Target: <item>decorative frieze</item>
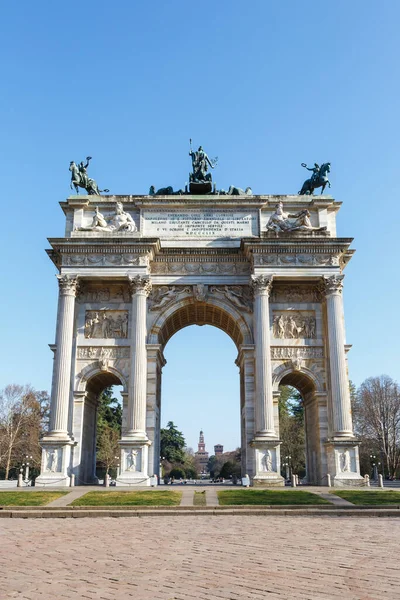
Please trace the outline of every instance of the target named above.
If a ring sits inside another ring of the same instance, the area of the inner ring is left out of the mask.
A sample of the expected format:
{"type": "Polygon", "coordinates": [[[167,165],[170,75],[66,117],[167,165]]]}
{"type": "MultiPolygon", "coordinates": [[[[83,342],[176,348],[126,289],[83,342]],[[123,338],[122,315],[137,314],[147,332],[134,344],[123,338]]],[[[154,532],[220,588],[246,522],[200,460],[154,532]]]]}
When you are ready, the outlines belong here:
{"type": "Polygon", "coordinates": [[[102,310],[100,311],[86,311],[85,320],[85,338],[90,339],[127,338],[128,332],[128,325],[129,315],[128,311],[108,310],[102,310]]]}
{"type": "Polygon", "coordinates": [[[191,275],[209,275],[245,275],[250,273],[250,264],[247,262],[227,262],[229,263],[219,262],[164,262],[153,261],[150,266],[150,270],[152,274],[168,274],[191,275]]]}
{"type": "Polygon", "coordinates": [[[80,346],[77,350],[77,358],[85,360],[89,359],[92,360],[99,359],[105,356],[112,360],[129,358],[130,354],[130,347],[127,346],[123,347],[118,347],[114,346],[110,347],[99,346],[101,347],[93,346],[80,346]]]}
{"type": "Polygon", "coordinates": [[[126,303],[130,302],[130,295],[127,285],[103,286],[93,286],[89,284],[81,284],[77,299],[79,303],[100,303],[107,302],[126,303]]]}
{"type": "Polygon", "coordinates": [[[253,258],[254,264],[256,266],[315,266],[319,267],[324,266],[339,266],[340,262],[340,255],[336,254],[335,255],[329,254],[285,254],[279,253],[273,254],[267,253],[269,254],[255,254],[253,258]]]}
{"type": "Polygon", "coordinates": [[[312,359],[322,359],[324,356],[323,347],[293,346],[275,346],[271,348],[271,358],[277,360],[296,359],[299,355],[303,360],[312,359]]]}
{"type": "Polygon", "coordinates": [[[288,285],[278,285],[274,284],[271,294],[271,302],[274,303],[282,302],[297,303],[314,303],[321,302],[321,285],[308,286],[288,285]]]}
{"type": "Polygon", "coordinates": [[[94,267],[99,266],[148,266],[149,260],[148,256],[144,255],[140,256],[132,254],[124,254],[120,253],[114,254],[103,253],[95,254],[78,254],[74,253],[68,254],[62,253],[62,266],[90,266],[94,267]]]}
{"type": "Polygon", "coordinates": [[[314,311],[305,311],[299,312],[287,311],[279,312],[273,311],[273,337],[281,339],[312,339],[316,338],[316,320],[314,311]]]}

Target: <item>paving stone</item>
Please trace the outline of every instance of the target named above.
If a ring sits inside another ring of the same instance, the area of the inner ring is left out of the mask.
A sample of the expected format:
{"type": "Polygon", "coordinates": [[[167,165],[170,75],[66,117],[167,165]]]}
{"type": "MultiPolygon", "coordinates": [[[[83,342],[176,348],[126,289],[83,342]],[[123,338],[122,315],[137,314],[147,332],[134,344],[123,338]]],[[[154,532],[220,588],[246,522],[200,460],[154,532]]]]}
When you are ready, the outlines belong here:
{"type": "Polygon", "coordinates": [[[0,599],[47,600],[61,599],[116,600],[134,598],[138,600],[338,600],[375,600],[400,598],[400,572],[397,559],[400,520],[393,518],[352,518],[271,516],[265,519],[254,516],[172,516],[165,515],[157,518],[143,516],[139,519],[114,518],[58,519],[5,519],[0,523],[0,599]]]}

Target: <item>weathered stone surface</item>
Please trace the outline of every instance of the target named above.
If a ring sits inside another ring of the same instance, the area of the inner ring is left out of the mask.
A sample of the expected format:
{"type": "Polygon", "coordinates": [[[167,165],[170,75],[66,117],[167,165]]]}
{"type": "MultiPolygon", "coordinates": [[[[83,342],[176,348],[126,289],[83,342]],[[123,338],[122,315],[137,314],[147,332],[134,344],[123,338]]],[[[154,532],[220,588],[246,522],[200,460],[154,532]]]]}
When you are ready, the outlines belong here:
{"type": "Polygon", "coordinates": [[[304,398],[307,438],[307,475],[311,483],[322,483],[330,473],[334,485],[360,481],[357,442],[353,436],[348,388],[345,335],[341,291],[344,268],[352,256],[351,239],[336,237],[336,215],[341,205],[328,196],[228,196],[153,195],[149,196],[73,196],[61,205],[66,216],[65,238],[51,239],[50,257],[60,271],[60,295],[55,352],[50,432],[43,441],[42,472],[37,484],[68,485],[70,476],[74,472],[77,484],[96,483],[94,445],[98,396],[106,386],[120,384],[123,388],[123,416],[119,483],[143,485],[159,472],[161,385],[165,343],[180,329],[192,324],[211,324],[224,330],[237,345],[241,400],[240,409],[243,470],[255,485],[282,485],[278,409],[279,384],[296,386],[304,398]],[[271,228],[282,216],[285,226],[271,228]]]}

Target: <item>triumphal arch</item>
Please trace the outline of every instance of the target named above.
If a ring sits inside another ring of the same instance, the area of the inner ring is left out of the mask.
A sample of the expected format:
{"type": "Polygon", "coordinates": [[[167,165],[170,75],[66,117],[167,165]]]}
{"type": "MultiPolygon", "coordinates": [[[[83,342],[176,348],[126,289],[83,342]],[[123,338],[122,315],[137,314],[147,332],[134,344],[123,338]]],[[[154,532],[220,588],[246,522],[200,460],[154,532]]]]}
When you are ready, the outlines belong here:
{"type": "Polygon", "coordinates": [[[99,396],[105,387],[116,384],[123,386],[123,423],[120,443],[121,467],[117,485],[149,485],[151,476],[159,473],[162,369],[165,363],[163,351],[170,338],[184,326],[210,324],[229,334],[238,349],[236,363],[240,371],[240,413],[243,475],[248,474],[253,485],[279,486],[285,483],[281,475],[278,402],[280,384],[295,386],[302,394],[305,410],[307,479],[310,483],[325,484],[328,473],[335,485],[360,482],[358,444],[353,434],[347,365],[342,293],[345,267],[352,255],[351,239],[338,237],[335,218],[341,205],[330,196],[312,195],[259,196],[232,187],[228,193],[217,192],[209,180],[194,176],[185,192],[174,193],[170,187],[141,196],[83,195],[70,196],[61,206],[66,219],[65,237],[50,239],[49,255],[58,270],[59,295],[52,388],[50,427],[42,442],[43,452],[41,472],[36,485],[69,485],[73,473],[77,484],[96,482],[96,415],[99,396]]]}

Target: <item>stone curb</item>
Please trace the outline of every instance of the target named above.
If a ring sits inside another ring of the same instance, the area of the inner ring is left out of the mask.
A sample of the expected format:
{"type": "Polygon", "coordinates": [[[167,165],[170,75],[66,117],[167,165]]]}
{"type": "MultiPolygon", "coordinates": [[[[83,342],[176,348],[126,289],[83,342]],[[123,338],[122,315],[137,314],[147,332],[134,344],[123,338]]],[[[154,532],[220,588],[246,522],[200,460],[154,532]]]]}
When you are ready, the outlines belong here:
{"type": "MultiPolygon", "coordinates": [[[[249,512],[270,510],[281,511],[289,510],[324,511],[338,511],[345,512],[353,509],[358,511],[373,510],[389,510],[394,511],[400,509],[400,504],[387,505],[356,505],[352,504],[346,505],[321,504],[311,505],[287,504],[289,505],[232,505],[202,506],[201,510],[206,512],[213,512],[211,511],[224,512],[234,510],[238,512],[248,511],[249,512]]],[[[200,508],[193,506],[186,506],[182,505],[172,506],[142,506],[138,505],[124,506],[112,506],[108,505],[98,506],[65,506],[61,507],[53,506],[18,506],[12,507],[4,505],[0,507],[0,518],[4,512],[26,512],[30,511],[51,512],[68,511],[66,512],[105,511],[137,511],[144,512],[153,511],[174,512],[192,512],[200,508]]]]}
{"type": "Polygon", "coordinates": [[[243,509],[227,507],[223,510],[212,506],[210,511],[205,508],[198,509],[194,507],[190,510],[166,510],[162,508],[145,510],[139,509],[94,509],[87,508],[83,510],[78,509],[70,510],[63,508],[57,509],[39,509],[35,507],[28,510],[0,510],[0,518],[70,518],[137,517],[160,516],[243,516],[325,516],[332,517],[336,516],[343,517],[400,517],[400,513],[398,509],[354,508],[334,507],[328,510],[311,508],[287,508],[279,509],[261,508],[243,509]]]}

